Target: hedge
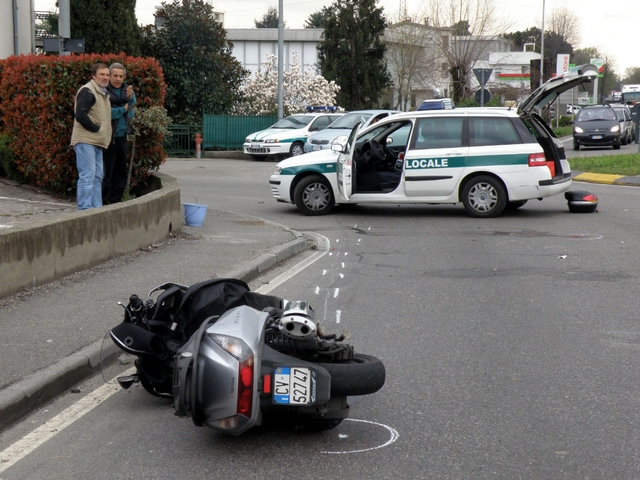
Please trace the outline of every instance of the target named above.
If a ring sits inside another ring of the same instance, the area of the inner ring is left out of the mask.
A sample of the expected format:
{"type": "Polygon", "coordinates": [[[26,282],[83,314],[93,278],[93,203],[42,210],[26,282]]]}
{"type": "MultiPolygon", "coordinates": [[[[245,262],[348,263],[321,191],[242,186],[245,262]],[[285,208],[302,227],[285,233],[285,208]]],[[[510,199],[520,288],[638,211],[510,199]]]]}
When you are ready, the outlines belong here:
{"type": "MultiPolygon", "coordinates": [[[[166,88],[161,67],[155,59],[131,57],[124,54],[112,55],[87,54],[83,55],[57,56],[31,55],[12,56],[0,61],[0,132],[10,135],[10,148],[14,154],[16,168],[27,183],[61,194],[75,195],[77,176],[74,151],[70,145],[74,111],[74,100],[77,90],[91,79],[91,67],[97,63],[122,63],[127,69],[127,82],[133,85],[139,107],[163,106],[166,88]]],[[[161,133],[146,132],[136,139],[132,186],[142,182],[155,171],[165,159],[161,133]]]]}

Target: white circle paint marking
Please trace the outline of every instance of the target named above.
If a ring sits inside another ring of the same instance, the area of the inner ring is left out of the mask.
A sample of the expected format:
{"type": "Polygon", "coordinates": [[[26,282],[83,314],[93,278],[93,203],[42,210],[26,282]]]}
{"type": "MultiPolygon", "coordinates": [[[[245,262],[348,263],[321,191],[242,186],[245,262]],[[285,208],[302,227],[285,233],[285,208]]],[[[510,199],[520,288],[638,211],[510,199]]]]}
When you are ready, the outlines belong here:
{"type": "MultiPolygon", "coordinates": [[[[328,454],[346,454],[361,453],[370,451],[386,447],[390,445],[396,441],[400,437],[397,431],[391,427],[380,423],[366,420],[354,419],[350,419],[348,418],[344,420],[355,422],[365,423],[382,427],[388,430],[390,434],[390,438],[383,444],[376,446],[364,449],[355,450],[347,451],[322,451],[319,453],[328,454]]],[[[340,438],[347,438],[344,436],[340,436],[340,438]]]]}

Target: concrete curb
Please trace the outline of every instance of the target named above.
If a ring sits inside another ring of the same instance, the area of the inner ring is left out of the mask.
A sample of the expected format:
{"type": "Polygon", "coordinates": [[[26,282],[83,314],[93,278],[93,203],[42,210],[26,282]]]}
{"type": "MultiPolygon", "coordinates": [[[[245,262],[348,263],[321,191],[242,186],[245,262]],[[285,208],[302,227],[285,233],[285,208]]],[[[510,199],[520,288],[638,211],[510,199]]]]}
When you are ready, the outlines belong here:
{"type": "MultiPolygon", "coordinates": [[[[0,432],[6,428],[76,385],[100,371],[100,359],[102,338],[77,352],[59,361],[0,391],[0,432]]],[[[236,269],[220,277],[237,278],[249,282],[257,278],[264,272],[278,263],[294,255],[303,251],[307,248],[307,240],[298,232],[292,231],[297,238],[281,246],[273,248],[256,258],[247,262],[236,269]]]]}
{"type": "Polygon", "coordinates": [[[165,240],[172,232],[176,233],[180,231],[184,222],[180,197],[180,188],[176,179],[157,171],[153,176],[161,181],[163,187],[129,201],[90,210],[57,212],[53,214],[34,217],[31,223],[0,231],[0,298],[16,293],[25,288],[38,286],[103,262],[165,240]],[[35,236],[34,229],[38,232],[35,236]]]}
{"type": "Polygon", "coordinates": [[[587,173],[580,173],[573,177],[573,180],[589,183],[630,186],[640,186],[640,176],[628,176],[608,174],[587,173]]]}
{"type": "Polygon", "coordinates": [[[582,173],[575,176],[572,180],[590,183],[608,184],[613,185],[618,180],[625,177],[624,176],[618,175],[601,174],[593,173],[582,173]]]}

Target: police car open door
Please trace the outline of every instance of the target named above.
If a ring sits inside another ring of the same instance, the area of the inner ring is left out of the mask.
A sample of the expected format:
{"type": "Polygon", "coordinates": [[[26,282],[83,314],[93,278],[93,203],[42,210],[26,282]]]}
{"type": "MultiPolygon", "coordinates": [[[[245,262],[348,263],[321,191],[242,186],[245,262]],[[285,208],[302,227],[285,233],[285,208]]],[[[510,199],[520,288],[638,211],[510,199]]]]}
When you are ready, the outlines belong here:
{"type": "Polygon", "coordinates": [[[358,131],[360,126],[360,122],[354,126],[349,136],[344,152],[339,154],[337,165],[337,180],[339,191],[346,200],[349,200],[353,192],[354,179],[353,178],[353,154],[358,131]]]}

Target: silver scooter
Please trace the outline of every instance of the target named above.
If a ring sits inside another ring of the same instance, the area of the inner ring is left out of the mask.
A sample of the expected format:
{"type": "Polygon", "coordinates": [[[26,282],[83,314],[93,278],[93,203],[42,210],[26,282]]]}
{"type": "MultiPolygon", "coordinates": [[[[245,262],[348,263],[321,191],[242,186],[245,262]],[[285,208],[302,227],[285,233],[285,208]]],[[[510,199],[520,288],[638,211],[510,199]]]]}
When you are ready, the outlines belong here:
{"type": "Polygon", "coordinates": [[[118,378],[120,385],[126,389],[138,381],[152,395],[172,398],[176,415],[190,417],[196,426],[207,426],[232,435],[241,434],[270,417],[295,427],[315,431],[333,428],[350,415],[347,397],[375,393],[384,385],[386,369],[380,360],[372,356],[355,353],[352,346],[344,342],[344,336],[325,334],[315,320],[315,313],[308,303],[303,301],[290,302],[278,297],[251,292],[245,282],[235,279],[213,279],[188,287],[176,284],[165,284],[151,291],[145,303],[135,296],[131,297],[122,323],[110,331],[110,337],[121,350],[136,356],[134,374],[118,378]]]}

